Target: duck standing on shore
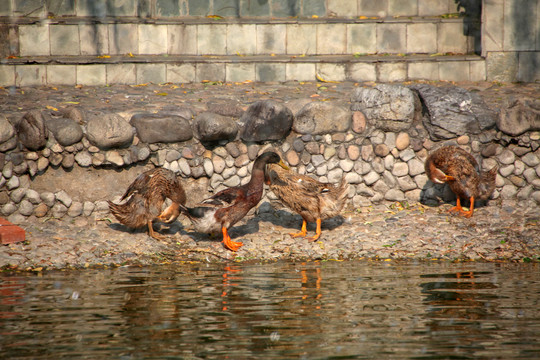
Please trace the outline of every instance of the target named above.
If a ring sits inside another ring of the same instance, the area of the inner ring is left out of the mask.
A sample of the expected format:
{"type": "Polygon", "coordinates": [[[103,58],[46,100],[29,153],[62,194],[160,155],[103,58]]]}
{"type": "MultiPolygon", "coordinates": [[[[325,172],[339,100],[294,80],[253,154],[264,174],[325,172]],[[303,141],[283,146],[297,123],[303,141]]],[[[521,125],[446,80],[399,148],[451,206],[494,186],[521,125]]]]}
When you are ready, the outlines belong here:
{"type": "Polygon", "coordinates": [[[426,160],[425,165],[425,171],[429,178],[433,183],[440,184],[447,183],[457,197],[456,206],[451,208],[448,212],[456,212],[460,215],[469,218],[473,215],[475,200],[488,200],[495,188],[495,180],[498,167],[495,166],[487,172],[481,171],[477,162],[471,154],[464,150],[456,146],[444,146],[431,153],[426,160]],[[470,205],[469,211],[465,211],[461,206],[461,199],[470,199],[470,205]]]}
{"type": "Polygon", "coordinates": [[[331,184],[323,183],[308,176],[282,169],[270,164],[267,176],[267,180],[273,193],[277,196],[284,205],[301,216],[303,220],[301,231],[298,233],[291,233],[291,237],[305,237],[307,233],[307,222],[316,222],[316,234],[312,237],[306,238],[311,242],[315,241],[321,236],[321,224],[322,220],[337,216],[343,208],[347,195],[349,186],[343,177],[339,185],[335,186],[331,184]]]}
{"type": "Polygon", "coordinates": [[[239,242],[232,241],[228,233],[228,229],[244,217],[252,208],[258,204],[262,197],[264,188],[263,187],[267,164],[277,164],[285,169],[289,169],[283,162],[278,154],[274,152],[265,152],[256,158],[253,165],[250,181],[246,184],[241,186],[228,188],[221,191],[192,208],[180,206],[180,211],[189,218],[198,232],[209,233],[216,233],[221,231],[223,235],[223,242],[226,248],[233,251],[237,251],[243,244],[239,242]]]}
{"type": "Polygon", "coordinates": [[[141,228],[147,225],[149,235],[154,238],[160,240],[164,238],[154,231],[152,225],[154,221],[159,221],[169,223],[173,222],[178,216],[179,212],[178,207],[185,204],[186,200],[186,195],[184,189],[175,173],[170,170],[162,168],[156,168],[147,171],[139,175],[128,188],[120,200],[122,201],[127,199],[126,203],[118,204],[108,201],[110,211],[121,224],[133,229],[141,228]],[[166,209],[162,211],[162,207],[166,198],[172,199],[172,204],[166,209]]]}

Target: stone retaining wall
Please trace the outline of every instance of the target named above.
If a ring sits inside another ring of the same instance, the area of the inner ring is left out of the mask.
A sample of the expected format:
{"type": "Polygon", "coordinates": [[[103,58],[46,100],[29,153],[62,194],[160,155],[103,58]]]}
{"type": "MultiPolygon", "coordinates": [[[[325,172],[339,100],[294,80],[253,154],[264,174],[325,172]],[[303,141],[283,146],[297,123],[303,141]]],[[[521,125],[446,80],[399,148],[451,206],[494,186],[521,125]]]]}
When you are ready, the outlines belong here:
{"type": "MultiPolygon", "coordinates": [[[[270,148],[278,151],[293,170],[311,175],[322,181],[337,183],[343,176],[350,185],[350,206],[357,207],[383,202],[416,201],[431,203],[454,198],[448,188],[430,183],[424,172],[424,161],[430,151],[444,144],[459,145],[481,160],[484,170],[499,165],[494,198],[540,201],[540,132],[533,127],[510,136],[504,124],[472,94],[458,88],[450,88],[446,103],[439,107],[431,100],[442,98],[435,88],[426,85],[402,86],[378,85],[374,87],[357,87],[350,96],[350,101],[327,102],[310,99],[295,99],[284,103],[268,100],[253,103],[244,111],[238,103],[207,103],[205,107],[181,107],[149,113],[104,113],[72,107],[44,112],[34,111],[23,113],[13,125],[0,114],[0,162],[2,169],[0,180],[0,212],[12,222],[21,223],[26,217],[105,216],[108,212],[106,200],[117,200],[130,182],[147,167],[160,166],[171,169],[183,177],[190,205],[225,187],[240,185],[249,181],[252,162],[259,153],[270,148]]],[[[274,196],[266,191],[266,201],[274,196]]]]}

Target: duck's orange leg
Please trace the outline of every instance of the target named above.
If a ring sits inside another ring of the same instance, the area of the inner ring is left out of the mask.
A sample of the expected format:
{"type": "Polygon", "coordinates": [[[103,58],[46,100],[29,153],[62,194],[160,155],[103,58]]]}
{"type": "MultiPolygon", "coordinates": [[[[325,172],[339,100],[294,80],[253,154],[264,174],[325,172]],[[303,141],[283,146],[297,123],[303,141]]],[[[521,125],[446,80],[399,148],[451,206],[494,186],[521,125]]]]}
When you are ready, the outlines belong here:
{"type": "Polygon", "coordinates": [[[456,206],[449,209],[448,212],[456,212],[461,213],[463,210],[461,206],[460,199],[461,198],[457,197],[456,204],[456,206]]]}
{"type": "Polygon", "coordinates": [[[460,210],[460,215],[465,217],[468,218],[472,217],[474,209],[474,197],[471,197],[470,200],[470,206],[469,211],[460,210]]]}
{"type": "Polygon", "coordinates": [[[311,237],[307,239],[308,241],[313,242],[320,238],[321,232],[321,222],[322,222],[320,218],[319,217],[316,221],[316,232],[315,236],[311,237]]]}
{"type": "Polygon", "coordinates": [[[154,231],[152,224],[152,221],[148,221],[147,223],[149,236],[155,239],[159,240],[163,240],[164,238],[164,236],[160,235],[154,231]]]}
{"type": "Polygon", "coordinates": [[[227,229],[226,227],[222,227],[223,239],[223,243],[226,248],[232,251],[237,251],[242,245],[243,247],[243,243],[239,242],[235,242],[231,240],[230,236],[228,234],[227,229]]]}
{"type": "Polygon", "coordinates": [[[301,237],[305,237],[307,233],[307,222],[303,219],[302,227],[300,232],[298,233],[290,233],[290,236],[294,237],[292,238],[301,237]]]}

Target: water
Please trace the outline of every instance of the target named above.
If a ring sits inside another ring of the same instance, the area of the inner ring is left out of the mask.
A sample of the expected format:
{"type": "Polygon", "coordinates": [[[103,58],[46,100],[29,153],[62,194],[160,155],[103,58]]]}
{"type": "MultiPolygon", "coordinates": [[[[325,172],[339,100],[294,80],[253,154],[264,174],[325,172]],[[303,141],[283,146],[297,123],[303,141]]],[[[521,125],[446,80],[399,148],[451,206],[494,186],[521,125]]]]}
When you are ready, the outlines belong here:
{"type": "Polygon", "coordinates": [[[538,264],[452,264],[446,263],[342,262],[330,262],[251,264],[190,264],[167,267],[133,268],[75,271],[53,271],[40,274],[0,274],[0,358],[19,359],[256,359],[395,359],[540,358],[540,274],[538,264]]]}

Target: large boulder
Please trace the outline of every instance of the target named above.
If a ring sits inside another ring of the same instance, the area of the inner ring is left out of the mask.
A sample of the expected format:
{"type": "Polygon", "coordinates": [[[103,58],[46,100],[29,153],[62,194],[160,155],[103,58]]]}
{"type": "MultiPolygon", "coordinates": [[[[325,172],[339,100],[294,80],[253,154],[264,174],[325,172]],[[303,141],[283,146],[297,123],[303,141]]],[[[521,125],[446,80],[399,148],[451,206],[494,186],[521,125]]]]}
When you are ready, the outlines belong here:
{"type": "Polygon", "coordinates": [[[522,134],[527,131],[540,130],[540,99],[524,98],[525,99],[516,98],[510,98],[501,110],[497,122],[497,127],[503,132],[512,136],[517,136],[522,134]]]}
{"type": "Polygon", "coordinates": [[[417,84],[410,87],[417,91],[424,107],[424,126],[433,140],[438,140],[454,138],[466,134],[478,134],[495,126],[497,117],[496,112],[486,106],[480,95],[470,92],[465,89],[457,87],[437,87],[426,84],[417,84]]]}
{"type": "Polygon", "coordinates": [[[324,102],[312,102],[305,105],[296,115],[293,125],[293,129],[300,134],[310,134],[314,135],[323,134],[329,134],[339,132],[346,132],[350,127],[352,116],[351,112],[341,107],[324,102]]]}
{"type": "Polygon", "coordinates": [[[48,114],[44,114],[45,123],[47,128],[51,131],[58,143],[63,146],[68,146],[74,144],[78,142],[82,139],[83,135],[83,131],[80,125],[73,120],[69,118],[64,117],[60,117],[48,114]]]}
{"type": "Polygon", "coordinates": [[[169,143],[186,141],[192,138],[193,134],[190,123],[187,119],[181,116],[172,114],[165,114],[141,113],[140,114],[136,114],[131,117],[131,123],[136,129],[140,140],[146,143],[169,143]]]}
{"type": "Polygon", "coordinates": [[[48,137],[48,131],[45,125],[41,111],[37,110],[33,110],[26,113],[20,121],[15,126],[20,142],[28,149],[34,151],[45,147],[48,137]]]}
{"type": "Polygon", "coordinates": [[[229,117],[240,118],[244,112],[241,104],[238,100],[226,99],[213,99],[209,101],[206,104],[208,112],[210,112],[229,117]]]}
{"type": "Polygon", "coordinates": [[[132,143],[134,135],[132,126],[122,117],[120,115],[113,113],[106,113],[97,112],[93,113],[89,113],[87,122],[86,135],[87,139],[94,145],[101,149],[108,149],[128,146],[132,143]]]}
{"type": "Polygon", "coordinates": [[[282,104],[272,100],[264,100],[253,103],[242,116],[239,121],[241,128],[241,139],[245,141],[253,141],[257,142],[269,140],[279,140],[285,138],[290,131],[293,121],[293,114],[287,107],[282,104]]]}
{"type": "Polygon", "coordinates": [[[221,140],[233,140],[236,138],[238,131],[238,127],[235,121],[228,117],[209,112],[203,112],[195,117],[193,126],[195,135],[201,142],[213,142],[221,140]]]}
{"type": "Polygon", "coordinates": [[[0,152],[5,152],[10,150],[16,147],[17,141],[15,134],[15,129],[4,114],[0,114],[0,152]]]}
{"type": "Polygon", "coordinates": [[[377,128],[386,131],[397,132],[407,130],[411,125],[415,117],[415,94],[409,88],[397,85],[379,84],[373,88],[363,87],[356,88],[353,93],[351,99],[353,103],[350,110],[357,111],[361,111],[368,119],[371,124],[377,128]]]}

